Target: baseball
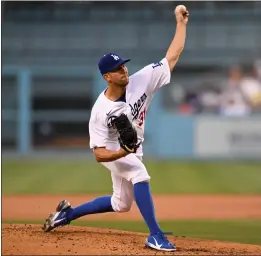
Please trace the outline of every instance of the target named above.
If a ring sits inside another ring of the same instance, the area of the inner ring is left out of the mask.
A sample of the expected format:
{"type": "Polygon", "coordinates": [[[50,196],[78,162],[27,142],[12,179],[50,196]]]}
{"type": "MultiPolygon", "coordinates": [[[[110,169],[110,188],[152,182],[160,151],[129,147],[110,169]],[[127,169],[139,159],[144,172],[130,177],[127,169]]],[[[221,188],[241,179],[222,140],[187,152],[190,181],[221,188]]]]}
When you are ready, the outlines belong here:
{"type": "Polygon", "coordinates": [[[181,10],[186,11],[187,10],[185,6],[183,5],[178,5],[175,9],[175,14],[181,11],[181,10]]]}

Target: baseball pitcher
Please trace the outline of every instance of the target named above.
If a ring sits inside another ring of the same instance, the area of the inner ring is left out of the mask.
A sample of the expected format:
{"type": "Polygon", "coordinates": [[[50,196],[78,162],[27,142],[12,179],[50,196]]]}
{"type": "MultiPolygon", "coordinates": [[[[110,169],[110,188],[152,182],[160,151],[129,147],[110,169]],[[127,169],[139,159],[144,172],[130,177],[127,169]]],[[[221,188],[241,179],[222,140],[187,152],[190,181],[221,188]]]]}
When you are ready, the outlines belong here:
{"type": "Polygon", "coordinates": [[[70,204],[67,200],[62,200],[57,207],[55,212],[49,216],[44,225],[43,230],[48,232],[59,226],[64,226],[74,220],[86,215],[91,214],[110,212],[125,212],[130,211],[134,198],[142,216],[148,227],[150,233],[145,242],[146,246],[157,250],[168,251],[175,251],[176,247],[168,241],[166,235],[159,226],[155,217],[153,201],[150,190],[150,177],[142,161],[143,152],[142,145],[144,138],[144,132],[146,113],[151,102],[154,93],[159,89],[170,82],[172,72],[185,45],[186,29],[189,14],[185,6],[180,5],[175,8],[176,23],[176,32],[164,58],[157,63],[151,64],[145,67],[129,77],[127,67],[124,65],[131,59],[124,59],[115,53],[110,53],[103,56],[100,60],[98,65],[101,74],[106,81],[108,86],[105,90],[101,92],[92,109],[89,123],[90,145],[97,161],[106,167],[111,173],[113,188],[113,194],[109,196],[103,196],[74,208],[70,204]]]}

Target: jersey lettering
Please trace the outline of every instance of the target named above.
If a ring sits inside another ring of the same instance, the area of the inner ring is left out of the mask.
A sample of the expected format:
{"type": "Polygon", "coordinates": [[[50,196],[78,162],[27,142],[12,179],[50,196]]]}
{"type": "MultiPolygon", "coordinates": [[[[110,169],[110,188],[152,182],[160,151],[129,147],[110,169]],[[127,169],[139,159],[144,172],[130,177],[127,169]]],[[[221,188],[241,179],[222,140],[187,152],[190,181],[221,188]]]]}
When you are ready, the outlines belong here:
{"type": "Polygon", "coordinates": [[[146,116],[146,109],[144,109],[140,114],[139,119],[141,121],[137,124],[140,126],[142,126],[145,120],[146,116]]]}
{"type": "Polygon", "coordinates": [[[154,63],[152,67],[153,69],[157,67],[162,66],[164,64],[161,62],[157,62],[159,63],[154,63]]]}
{"type": "Polygon", "coordinates": [[[147,96],[145,92],[140,98],[141,99],[136,100],[138,101],[134,103],[133,106],[130,104],[129,105],[131,109],[132,117],[133,115],[133,120],[138,118],[139,116],[140,111],[143,106],[144,105],[147,98],[147,96]]]}

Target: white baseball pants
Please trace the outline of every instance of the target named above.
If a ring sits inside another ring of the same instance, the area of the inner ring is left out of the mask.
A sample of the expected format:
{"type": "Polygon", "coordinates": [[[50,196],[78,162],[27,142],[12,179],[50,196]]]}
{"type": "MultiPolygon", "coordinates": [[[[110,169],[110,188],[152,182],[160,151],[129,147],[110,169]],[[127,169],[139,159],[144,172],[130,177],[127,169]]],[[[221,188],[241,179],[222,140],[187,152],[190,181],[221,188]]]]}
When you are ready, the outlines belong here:
{"type": "Polygon", "coordinates": [[[133,202],[134,197],[133,190],[133,184],[144,181],[149,181],[150,177],[145,166],[142,162],[135,154],[130,154],[125,157],[119,159],[115,161],[102,163],[105,167],[111,171],[111,174],[113,186],[113,193],[111,201],[113,210],[117,212],[126,212],[130,210],[133,202]]]}

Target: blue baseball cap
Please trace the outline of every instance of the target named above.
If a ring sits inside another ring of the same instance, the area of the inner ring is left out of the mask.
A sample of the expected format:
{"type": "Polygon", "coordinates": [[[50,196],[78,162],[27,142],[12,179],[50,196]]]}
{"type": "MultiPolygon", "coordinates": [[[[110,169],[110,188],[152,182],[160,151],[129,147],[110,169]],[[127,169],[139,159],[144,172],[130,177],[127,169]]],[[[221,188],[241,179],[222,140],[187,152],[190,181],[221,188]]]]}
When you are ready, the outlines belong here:
{"type": "Polygon", "coordinates": [[[105,55],[100,59],[100,60],[98,64],[99,68],[100,71],[102,75],[107,74],[105,73],[111,72],[118,68],[120,66],[131,60],[129,59],[125,59],[121,58],[118,54],[114,53],[109,53],[105,55]]]}

